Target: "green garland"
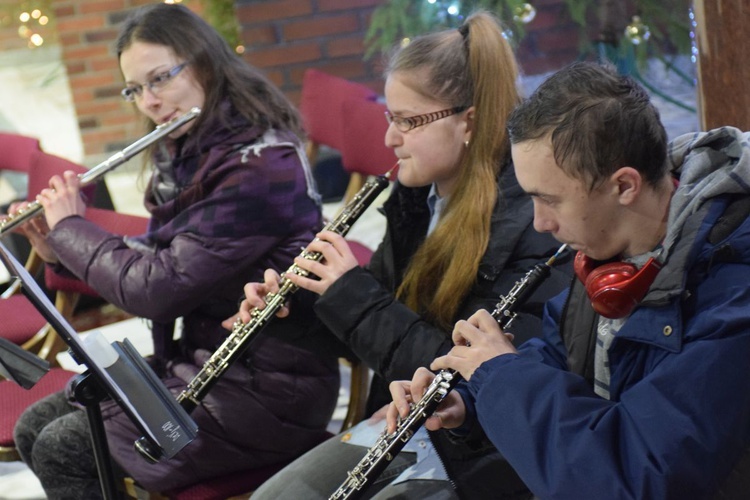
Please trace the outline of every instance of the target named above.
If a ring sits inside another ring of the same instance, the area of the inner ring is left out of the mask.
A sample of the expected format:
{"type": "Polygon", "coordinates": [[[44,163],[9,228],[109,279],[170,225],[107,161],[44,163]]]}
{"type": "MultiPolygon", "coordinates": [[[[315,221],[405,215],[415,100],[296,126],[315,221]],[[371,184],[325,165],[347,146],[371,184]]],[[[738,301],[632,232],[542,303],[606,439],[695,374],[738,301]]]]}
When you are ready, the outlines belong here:
{"type": "MultiPolygon", "coordinates": [[[[365,39],[367,59],[377,52],[387,52],[396,43],[406,38],[437,29],[456,27],[461,24],[465,15],[476,9],[482,9],[495,13],[504,24],[511,39],[517,44],[525,34],[525,24],[518,16],[528,2],[533,8],[534,0],[437,0],[385,0],[374,10],[365,39]],[[457,16],[446,13],[448,5],[458,9],[457,16]]],[[[649,28],[654,43],[649,43],[649,48],[655,45],[654,49],[658,54],[665,50],[682,54],[688,53],[690,49],[690,32],[688,18],[689,0],[630,0],[643,21],[649,28]]],[[[597,19],[603,0],[563,0],[569,17],[580,26],[580,51],[584,53],[592,50],[592,41],[588,38],[592,20],[597,19]]],[[[646,56],[646,43],[635,47],[639,60],[646,56]]],[[[629,40],[623,35],[620,41],[630,46],[629,40]]]]}
{"type": "Polygon", "coordinates": [[[235,10],[234,0],[201,0],[204,16],[207,22],[217,30],[233,49],[240,45],[240,29],[235,10]]]}
{"type": "MultiPolygon", "coordinates": [[[[463,20],[460,15],[451,15],[446,13],[446,1],[437,0],[433,3],[423,0],[385,0],[373,13],[365,38],[366,50],[366,59],[378,52],[387,52],[397,42],[435,29],[459,27],[463,20]]],[[[514,14],[525,2],[521,0],[465,0],[461,2],[450,2],[459,6],[462,13],[478,9],[482,9],[495,13],[502,20],[513,20],[510,24],[506,23],[506,29],[519,39],[524,33],[523,23],[519,20],[514,20],[514,14]]]]}

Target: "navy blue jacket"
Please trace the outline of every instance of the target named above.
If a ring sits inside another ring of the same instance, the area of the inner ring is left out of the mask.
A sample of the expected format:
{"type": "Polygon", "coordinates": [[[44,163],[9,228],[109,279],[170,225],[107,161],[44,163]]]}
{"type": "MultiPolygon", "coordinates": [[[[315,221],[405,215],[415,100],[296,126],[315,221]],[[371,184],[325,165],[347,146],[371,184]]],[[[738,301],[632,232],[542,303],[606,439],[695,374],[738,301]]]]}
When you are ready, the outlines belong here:
{"type": "Polygon", "coordinates": [[[534,494],[543,499],[607,498],[658,499],[709,498],[716,493],[750,443],[750,261],[750,219],[743,218],[712,234],[715,227],[726,226],[725,209],[738,199],[746,201],[750,191],[747,135],[729,128],[680,139],[669,152],[681,185],[673,197],[666,243],[668,259],[645,298],[618,331],[609,351],[611,400],[595,395],[580,342],[574,342],[578,335],[595,332],[597,320],[579,283],[547,305],[543,339],[530,340],[515,354],[499,356],[480,365],[463,393],[489,438],[505,456],[534,494]]]}

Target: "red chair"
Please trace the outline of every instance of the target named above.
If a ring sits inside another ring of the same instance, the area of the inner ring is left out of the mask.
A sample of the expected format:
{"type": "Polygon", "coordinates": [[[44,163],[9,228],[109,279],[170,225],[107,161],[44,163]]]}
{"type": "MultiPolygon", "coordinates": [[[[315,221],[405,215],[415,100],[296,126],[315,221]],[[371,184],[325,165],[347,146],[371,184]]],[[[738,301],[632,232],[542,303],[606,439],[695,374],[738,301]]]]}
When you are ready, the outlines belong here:
{"type": "MultiPolygon", "coordinates": [[[[37,353],[46,359],[48,353],[39,353],[40,348],[48,333],[47,322],[42,316],[22,294],[18,293],[21,285],[17,283],[12,285],[0,295],[0,316],[3,320],[0,330],[0,336],[27,350],[37,353]]],[[[34,138],[10,133],[0,133],[0,170],[6,170],[25,174],[29,179],[38,157],[42,154],[38,140],[34,138]]],[[[32,249],[26,261],[25,267],[33,277],[41,270],[42,262],[32,249]]],[[[27,199],[32,200],[38,193],[29,185],[27,199]]]]}
{"type": "MultiPolygon", "coordinates": [[[[52,362],[55,353],[52,349],[57,335],[49,326],[44,318],[24,296],[18,293],[19,287],[11,286],[0,298],[0,315],[3,319],[0,335],[25,349],[33,352],[41,358],[52,362]]],[[[20,459],[13,441],[13,428],[20,414],[31,404],[47,395],[61,390],[74,373],[54,368],[39,380],[37,384],[28,391],[9,381],[0,382],[0,399],[3,403],[0,413],[0,461],[16,461],[20,459]]],[[[39,180],[32,181],[40,157],[45,154],[40,150],[38,139],[12,134],[0,133],[0,169],[25,173],[28,178],[27,199],[33,200],[40,190],[47,185],[39,180]]],[[[25,265],[26,269],[34,276],[43,264],[33,249],[25,265]]],[[[84,171],[83,167],[76,166],[75,170],[79,172],[84,171]]]]}
{"type": "MultiPolygon", "coordinates": [[[[343,130],[341,147],[342,163],[345,170],[350,173],[350,181],[343,200],[348,201],[360,190],[368,176],[384,174],[396,165],[397,158],[392,148],[385,145],[385,135],[389,126],[384,114],[387,108],[383,103],[371,101],[348,99],[343,102],[342,106],[343,118],[347,122],[343,130]]],[[[395,171],[391,178],[395,180],[395,171]]]]}
{"type": "MultiPolygon", "coordinates": [[[[7,381],[0,382],[0,401],[4,402],[0,410],[0,460],[11,461],[20,459],[15,448],[12,434],[15,423],[22,412],[30,405],[47,395],[61,390],[74,373],[53,367],[31,390],[24,390],[14,383],[7,381]]],[[[29,192],[32,198],[48,185],[49,179],[54,175],[60,175],[66,170],[71,170],[80,175],[87,170],[82,166],[51,154],[38,151],[30,156],[32,164],[29,170],[29,192]]],[[[80,293],[96,295],[94,291],[78,280],[53,274],[47,266],[45,272],[45,279],[48,289],[56,291],[56,307],[67,321],[72,319],[74,309],[80,293]]],[[[87,208],[86,217],[109,230],[123,234],[139,234],[145,231],[147,218],[126,215],[103,209],[87,208]]],[[[37,355],[55,364],[55,355],[66,346],[53,329],[47,326],[43,335],[37,335],[43,341],[37,355]]],[[[20,314],[26,315],[25,309],[19,309],[3,316],[6,323],[19,319],[20,314]]],[[[95,186],[85,189],[85,194],[92,198],[95,186]]],[[[29,304],[32,309],[27,313],[42,316],[29,304]]],[[[24,296],[18,295],[19,298],[26,300],[24,296]]]]}
{"type": "Polygon", "coordinates": [[[11,170],[28,174],[30,168],[33,163],[35,158],[41,151],[38,139],[21,135],[9,133],[0,133],[0,166],[0,170],[11,170]]]}
{"type": "Polygon", "coordinates": [[[301,93],[300,109],[304,126],[308,136],[307,155],[312,164],[317,158],[320,145],[324,145],[340,151],[342,146],[342,133],[348,123],[342,117],[342,105],[344,101],[349,99],[374,101],[377,97],[376,92],[364,85],[331,75],[315,69],[309,69],[304,72],[301,93]]]}

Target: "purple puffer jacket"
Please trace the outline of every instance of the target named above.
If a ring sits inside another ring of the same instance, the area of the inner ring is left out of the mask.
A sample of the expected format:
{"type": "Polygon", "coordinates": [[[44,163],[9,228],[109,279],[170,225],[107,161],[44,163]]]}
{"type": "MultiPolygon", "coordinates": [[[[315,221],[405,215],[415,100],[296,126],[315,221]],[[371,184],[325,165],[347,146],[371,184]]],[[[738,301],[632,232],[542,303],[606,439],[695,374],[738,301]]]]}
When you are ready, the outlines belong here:
{"type": "MultiPolygon", "coordinates": [[[[255,128],[215,125],[198,141],[193,133],[180,144],[171,144],[154,157],[158,167],[146,194],[146,205],[152,215],[148,234],[125,241],[79,217],[64,218],[47,237],[65,269],[88,283],[107,300],[130,313],[152,320],[156,355],[168,364],[163,380],[174,393],[184,388],[228,333],[219,323],[236,312],[244,283],[261,280],[266,267],[285,271],[320,226],[320,212],[310,174],[296,136],[269,131],[262,135],[255,128]],[[165,341],[177,317],[182,317],[184,326],[178,347],[165,341]]],[[[227,371],[192,415],[199,427],[199,437],[173,458],[151,466],[133,452],[133,442],[140,434],[116,405],[105,405],[104,412],[111,453],[126,472],[148,489],[162,491],[230,472],[292,459],[327,437],[326,426],[335,407],[339,383],[337,359],[320,356],[264,333],[254,342],[245,358],[227,371]]]]}

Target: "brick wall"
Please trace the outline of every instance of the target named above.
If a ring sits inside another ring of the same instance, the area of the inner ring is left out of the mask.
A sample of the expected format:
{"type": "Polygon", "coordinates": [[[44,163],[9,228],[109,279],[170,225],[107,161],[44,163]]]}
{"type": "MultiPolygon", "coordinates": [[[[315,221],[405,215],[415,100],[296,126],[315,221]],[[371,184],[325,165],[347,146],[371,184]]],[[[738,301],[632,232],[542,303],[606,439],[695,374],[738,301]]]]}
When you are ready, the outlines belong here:
{"type": "Polygon", "coordinates": [[[93,163],[120,149],[142,135],[143,131],[133,106],[120,98],[120,91],[123,85],[114,47],[120,24],[132,8],[154,2],[146,0],[55,0],[54,5],[58,34],[75,106],[87,163],[93,163]]]}
{"type": "MultiPolygon", "coordinates": [[[[380,60],[375,56],[365,62],[363,41],[372,12],[383,0],[236,0],[237,15],[242,29],[242,40],[246,47],[245,58],[248,62],[264,70],[274,83],[284,90],[293,102],[298,102],[302,75],[306,68],[313,67],[332,74],[364,83],[381,93],[382,87],[380,60]]],[[[578,28],[568,17],[562,0],[535,0],[531,2],[537,9],[537,16],[527,27],[527,34],[518,49],[519,58],[525,74],[537,74],[554,70],[575,59],[578,53],[578,28]]]]}
{"type": "Polygon", "coordinates": [[[296,104],[299,100],[299,92],[304,70],[311,67],[345,78],[368,84],[378,91],[383,91],[376,60],[363,61],[364,48],[363,41],[371,13],[381,0],[237,0],[236,5],[238,19],[241,26],[242,40],[246,47],[245,58],[249,63],[264,70],[271,80],[283,90],[296,104]]]}
{"type": "MultiPolygon", "coordinates": [[[[298,102],[303,71],[309,67],[314,67],[339,76],[367,84],[379,92],[383,91],[378,57],[363,61],[363,40],[372,11],[383,0],[236,0],[236,11],[241,27],[241,38],[246,47],[244,57],[248,62],[262,69],[294,102],[298,102]]],[[[157,0],[53,0],[58,39],[71,87],[87,163],[92,165],[140,137],[144,132],[133,107],[119,97],[122,81],[113,47],[120,24],[130,10],[157,0]]],[[[535,20],[527,26],[529,32],[517,52],[526,74],[534,74],[558,68],[575,58],[578,36],[577,29],[564,15],[563,0],[533,0],[537,13],[535,20]]],[[[18,26],[2,25],[0,29],[0,49],[19,42],[16,32],[18,26]]],[[[182,0],[187,7],[200,12],[200,0],[182,0]]]]}
{"type": "Polygon", "coordinates": [[[517,56],[523,72],[529,75],[535,75],[556,70],[575,60],[579,54],[579,26],[572,21],[569,16],[563,0],[531,0],[536,9],[536,16],[526,27],[526,34],[517,49],[517,56]]]}

